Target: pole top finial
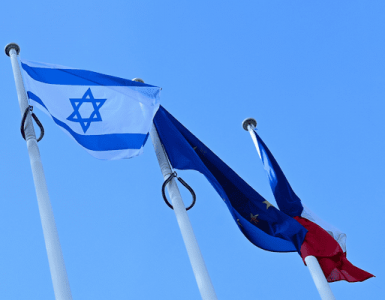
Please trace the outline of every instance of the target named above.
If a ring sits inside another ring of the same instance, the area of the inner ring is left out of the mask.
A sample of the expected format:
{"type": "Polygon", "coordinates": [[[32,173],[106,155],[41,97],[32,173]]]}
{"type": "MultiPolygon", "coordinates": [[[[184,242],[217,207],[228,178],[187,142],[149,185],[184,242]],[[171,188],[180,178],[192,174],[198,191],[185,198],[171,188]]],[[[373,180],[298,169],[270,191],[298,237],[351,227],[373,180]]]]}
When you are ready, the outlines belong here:
{"type": "Polygon", "coordinates": [[[15,49],[15,50],[18,56],[20,52],[20,48],[18,44],[14,43],[10,43],[5,46],[5,52],[7,56],[10,56],[10,51],[11,49],[15,49]]]}
{"type": "Polygon", "coordinates": [[[242,126],[244,130],[248,131],[248,125],[250,125],[254,128],[252,129],[256,128],[257,124],[256,120],[252,118],[247,118],[242,122],[242,126]]]}
{"type": "Polygon", "coordinates": [[[134,81],[144,83],[144,81],[140,78],[135,78],[131,80],[134,81]]]}

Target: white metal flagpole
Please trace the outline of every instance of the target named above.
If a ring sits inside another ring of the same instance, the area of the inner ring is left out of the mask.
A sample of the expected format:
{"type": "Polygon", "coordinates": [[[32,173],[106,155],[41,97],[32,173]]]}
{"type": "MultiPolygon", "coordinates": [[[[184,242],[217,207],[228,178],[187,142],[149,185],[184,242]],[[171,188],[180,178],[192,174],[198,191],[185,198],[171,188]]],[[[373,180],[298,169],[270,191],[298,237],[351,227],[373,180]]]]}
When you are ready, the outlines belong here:
{"type": "MultiPolygon", "coordinates": [[[[41,160],[31,116],[28,112],[25,124],[25,134],[35,187],[40,215],[50,269],[52,281],[56,300],[71,300],[72,298],[68,279],[61,248],[58,234],[50,201],[46,182],[41,160]]],[[[20,109],[22,116],[29,106],[25,90],[17,57],[20,51],[20,47],[14,43],[10,43],[5,48],[5,53],[10,57],[12,65],[18,98],[20,109]]]]}
{"type": "MultiPolygon", "coordinates": [[[[182,199],[175,179],[174,178],[168,183],[167,187],[176,217],[187,251],[201,296],[203,300],[218,300],[202,255],[194,233],[184,204],[182,199]]],[[[162,174],[165,180],[173,173],[170,166],[166,152],[164,150],[159,138],[158,134],[154,125],[153,125],[150,134],[155,151],[162,174]]]]}
{"type": "MultiPolygon", "coordinates": [[[[197,241],[184,204],[174,177],[167,185],[168,191],[176,217],[185,245],[201,296],[203,300],[218,300],[207,269],[197,241]]],[[[153,124],[150,134],[154,148],[162,174],[165,181],[173,173],[166,153],[160,140],[155,126],[153,124]]]]}
{"type": "MultiPolygon", "coordinates": [[[[305,261],[322,300],[336,300],[327,281],[320,266],[316,257],[312,256],[306,256],[305,261]]],[[[245,130],[249,132],[253,141],[259,156],[261,159],[261,154],[258,143],[257,139],[253,131],[256,127],[257,123],[255,119],[251,118],[248,118],[243,121],[242,126],[245,130]]]]}
{"type": "Polygon", "coordinates": [[[322,300],[334,300],[336,299],[333,294],[329,284],[328,283],[316,257],[312,256],[306,256],[305,260],[314,282],[320,295],[322,300]]]}

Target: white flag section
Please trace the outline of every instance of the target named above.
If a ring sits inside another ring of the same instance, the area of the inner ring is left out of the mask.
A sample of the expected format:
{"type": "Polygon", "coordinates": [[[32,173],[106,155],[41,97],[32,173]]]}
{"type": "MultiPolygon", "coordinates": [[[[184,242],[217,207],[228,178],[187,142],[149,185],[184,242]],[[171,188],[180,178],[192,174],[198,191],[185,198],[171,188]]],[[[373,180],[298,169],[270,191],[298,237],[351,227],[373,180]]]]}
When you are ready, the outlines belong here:
{"type": "Polygon", "coordinates": [[[321,227],[331,235],[339,244],[344,252],[346,252],[346,243],[347,235],[340,230],[334,226],[325,221],[319,217],[304,204],[302,202],[303,210],[301,214],[301,217],[305,218],[321,227]]]}
{"type": "Polygon", "coordinates": [[[147,140],[154,116],[159,106],[160,88],[155,86],[85,70],[76,69],[42,63],[21,60],[22,73],[27,94],[31,105],[36,106],[43,111],[49,114],[57,125],[61,128],[93,156],[99,159],[112,160],[127,158],[139,155],[143,152],[143,147],[147,140]]]}

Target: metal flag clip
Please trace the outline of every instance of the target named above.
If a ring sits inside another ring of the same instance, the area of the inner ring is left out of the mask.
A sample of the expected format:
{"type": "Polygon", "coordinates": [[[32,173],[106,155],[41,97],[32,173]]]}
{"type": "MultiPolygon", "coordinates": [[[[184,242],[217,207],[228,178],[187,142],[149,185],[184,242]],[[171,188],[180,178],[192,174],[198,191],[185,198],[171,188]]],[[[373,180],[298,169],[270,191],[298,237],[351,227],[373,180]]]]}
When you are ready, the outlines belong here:
{"type": "Polygon", "coordinates": [[[173,207],[169,202],[165,194],[165,188],[167,185],[172,179],[172,178],[176,177],[181,184],[186,188],[188,189],[191,194],[193,198],[193,200],[190,206],[186,208],[186,212],[187,211],[193,207],[195,205],[196,201],[196,195],[194,191],[182,178],[178,177],[176,172],[173,172],[164,182],[162,186],[162,195],[165,202],[172,210],[173,208],[173,207]]]}
{"type": "Polygon", "coordinates": [[[22,118],[20,130],[23,138],[26,139],[25,134],[25,121],[27,117],[29,110],[31,113],[33,118],[40,129],[40,135],[36,142],[38,142],[43,138],[44,134],[44,128],[43,126],[37,117],[33,112],[33,106],[28,106],[25,111],[22,118]]]}

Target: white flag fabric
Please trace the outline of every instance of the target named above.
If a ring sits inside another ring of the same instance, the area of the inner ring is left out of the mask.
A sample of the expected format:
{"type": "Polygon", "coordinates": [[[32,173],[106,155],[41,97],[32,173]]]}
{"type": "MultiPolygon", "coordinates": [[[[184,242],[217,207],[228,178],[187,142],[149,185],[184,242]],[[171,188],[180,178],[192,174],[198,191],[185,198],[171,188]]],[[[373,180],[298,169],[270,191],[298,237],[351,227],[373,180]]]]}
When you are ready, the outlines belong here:
{"type": "Polygon", "coordinates": [[[344,252],[346,252],[346,245],[347,235],[340,230],[334,226],[325,221],[319,217],[304,204],[302,202],[303,210],[301,214],[301,217],[305,218],[314,223],[318,225],[331,235],[339,244],[344,252]]]}
{"type": "Polygon", "coordinates": [[[70,68],[54,65],[21,60],[22,73],[25,87],[31,105],[36,106],[51,116],[55,123],[88,152],[98,159],[113,160],[133,157],[139,155],[143,152],[143,147],[147,140],[154,116],[159,107],[160,88],[155,86],[90,71],[70,68]]]}

